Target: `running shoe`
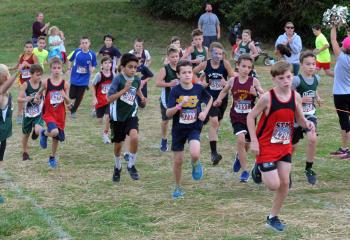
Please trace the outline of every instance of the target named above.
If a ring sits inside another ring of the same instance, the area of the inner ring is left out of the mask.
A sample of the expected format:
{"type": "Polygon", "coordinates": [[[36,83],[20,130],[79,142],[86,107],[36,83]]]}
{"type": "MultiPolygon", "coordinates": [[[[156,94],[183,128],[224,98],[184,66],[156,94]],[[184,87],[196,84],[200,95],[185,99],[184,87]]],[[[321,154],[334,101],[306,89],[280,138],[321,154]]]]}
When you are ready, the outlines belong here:
{"type": "Polygon", "coordinates": [[[218,164],[222,159],[222,155],[221,155],[217,153],[211,153],[211,159],[212,163],[214,166],[218,164]]]}
{"type": "Polygon", "coordinates": [[[279,216],[276,216],[271,218],[270,219],[268,215],[266,222],[266,226],[265,224],[266,227],[279,232],[285,231],[284,230],[286,226],[286,225],[282,223],[278,217],[279,216]]]}
{"type": "Polygon", "coordinates": [[[122,169],[123,168],[119,169],[115,167],[114,166],[114,171],[112,179],[113,182],[119,182],[120,180],[120,176],[122,169]]]}
{"type": "Polygon", "coordinates": [[[40,146],[44,149],[48,148],[47,147],[47,141],[48,137],[44,134],[45,130],[43,128],[40,132],[40,146]]]}
{"type": "Polygon", "coordinates": [[[313,185],[316,184],[317,179],[316,178],[316,173],[311,169],[306,169],[305,172],[306,177],[309,184],[313,185]]]}
{"type": "Polygon", "coordinates": [[[241,168],[241,166],[239,158],[238,153],[235,154],[235,159],[233,165],[233,172],[235,173],[239,172],[239,171],[241,168]]]}
{"type": "Polygon", "coordinates": [[[240,177],[240,181],[245,183],[248,182],[249,178],[249,172],[244,170],[244,172],[243,170],[240,177]]]}
{"type": "Polygon", "coordinates": [[[130,168],[128,167],[127,169],[129,173],[131,178],[134,180],[139,180],[139,175],[134,165],[130,168]]]}
{"type": "Polygon", "coordinates": [[[23,152],[22,159],[24,161],[30,160],[29,154],[27,152],[23,152]]]}
{"type": "Polygon", "coordinates": [[[55,168],[57,167],[57,162],[55,158],[56,157],[50,157],[48,163],[50,167],[54,169],[55,168]]]}
{"type": "Polygon", "coordinates": [[[32,140],[36,140],[39,136],[35,133],[35,128],[34,128],[31,135],[32,140]]]}
{"type": "Polygon", "coordinates": [[[201,180],[203,176],[203,168],[199,160],[194,165],[192,162],[192,178],[195,180],[201,180]]]}
{"type": "Polygon", "coordinates": [[[340,157],[345,156],[348,152],[349,154],[349,149],[342,149],[341,147],[339,148],[335,151],[330,153],[331,156],[335,156],[340,157]]]}
{"type": "Polygon", "coordinates": [[[104,144],[110,144],[111,143],[111,139],[110,141],[108,133],[103,133],[103,136],[102,136],[104,144]]]}
{"type": "Polygon", "coordinates": [[[180,199],[178,198],[183,198],[184,193],[181,188],[180,186],[176,186],[174,192],[173,191],[172,196],[173,200],[180,199]]]}
{"type": "Polygon", "coordinates": [[[168,151],[168,147],[167,140],[163,139],[161,139],[160,147],[160,151],[163,152],[164,152],[168,151]]]}

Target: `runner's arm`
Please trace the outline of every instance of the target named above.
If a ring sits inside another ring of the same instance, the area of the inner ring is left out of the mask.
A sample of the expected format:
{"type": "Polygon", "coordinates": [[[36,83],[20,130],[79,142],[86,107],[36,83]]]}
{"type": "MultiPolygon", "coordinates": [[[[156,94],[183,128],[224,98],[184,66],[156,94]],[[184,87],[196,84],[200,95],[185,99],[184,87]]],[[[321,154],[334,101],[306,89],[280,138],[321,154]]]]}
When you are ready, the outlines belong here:
{"type": "Polygon", "coordinates": [[[25,82],[20,86],[20,90],[18,96],[18,102],[20,103],[29,102],[31,99],[31,97],[29,96],[26,97],[25,95],[25,91],[27,88],[27,82],[25,82]]]}
{"type": "Polygon", "coordinates": [[[18,75],[19,75],[19,73],[17,70],[12,76],[0,86],[0,95],[3,94],[5,94],[15,81],[16,80],[18,75]]]}
{"type": "Polygon", "coordinates": [[[166,75],[165,68],[164,66],[163,68],[161,68],[156,76],[155,80],[157,88],[158,87],[172,87],[174,86],[171,82],[167,83],[164,81],[166,75]]]}

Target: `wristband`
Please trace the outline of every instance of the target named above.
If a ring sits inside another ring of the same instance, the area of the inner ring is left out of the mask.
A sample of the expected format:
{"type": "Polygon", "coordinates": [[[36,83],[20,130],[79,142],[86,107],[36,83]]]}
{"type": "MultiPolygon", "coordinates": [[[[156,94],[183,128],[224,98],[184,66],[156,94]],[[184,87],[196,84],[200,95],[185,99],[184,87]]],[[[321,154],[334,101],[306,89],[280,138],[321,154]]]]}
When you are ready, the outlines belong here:
{"type": "Polygon", "coordinates": [[[177,110],[181,110],[182,109],[182,105],[178,104],[177,103],[176,108],[177,110]]]}

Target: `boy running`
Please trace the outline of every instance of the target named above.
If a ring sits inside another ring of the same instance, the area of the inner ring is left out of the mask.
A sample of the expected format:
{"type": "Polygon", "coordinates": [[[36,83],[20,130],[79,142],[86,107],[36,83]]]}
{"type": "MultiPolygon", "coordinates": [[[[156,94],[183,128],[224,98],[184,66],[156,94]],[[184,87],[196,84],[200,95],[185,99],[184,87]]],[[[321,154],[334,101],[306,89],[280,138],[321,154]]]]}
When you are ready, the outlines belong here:
{"type": "Polygon", "coordinates": [[[189,149],[192,161],[192,176],[194,180],[198,180],[202,179],[203,173],[203,169],[199,160],[200,156],[200,135],[204,120],[205,120],[213,101],[209,93],[200,84],[192,84],[193,73],[192,64],[188,61],[181,61],[176,68],[180,83],[171,90],[169,97],[169,103],[166,112],[167,117],[173,118],[172,135],[172,150],[174,153],[174,165],[173,169],[175,178],[175,189],[172,195],[173,199],[181,198],[184,194],[180,186],[181,181],[182,167],[184,156],[184,144],[188,141],[189,145],[189,149]],[[207,105],[202,112],[201,107],[202,102],[207,105]]]}
{"type": "MultiPolygon", "coordinates": [[[[43,68],[38,64],[33,64],[30,68],[30,72],[31,78],[22,84],[19,94],[18,98],[18,102],[25,104],[23,121],[22,126],[22,134],[23,132],[22,143],[23,150],[22,159],[23,161],[30,160],[28,148],[28,142],[31,131],[32,133],[31,139],[35,140],[37,139],[44,124],[42,117],[43,99],[40,99],[38,102],[35,98],[36,93],[40,90],[42,84],[41,79],[43,72],[43,68]]],[[[40,37],[37,44],[40,46],[40,37]]]]}
{"type": "Polygon", "coordinates": [[[151,63],[151,56],[148,50],[144,49],[144,40],[139,38],[136,38],[134,42],[134,48],[128,52],[135,55],[141,54],[141,65],[146,65],[144,66],[150,67],[151,63]]]}
{"type": "Polygon", "coordinates": [[[103,131],[102,138],[104,143],[107,144],[111,143],[108,134],[110,126],[109,121],[110,123],[109,110],[109,104],[107,98],[107,94],[114,76],[112,69],[112,59],[108,56],[106,56],[101,59],[101,71],[96,74],[94,80],[92,84],[92,104],[95,108],[96,112],[96,116],[98,120],[99,124],[102,124],[103,118],[105,115],[105,127],[103,131]]]}
{"type": "Polygon", "coordinates": [[[315,24],[317,25],[312,26],[312,30],[315,36],[316,36],[315,45],[316,48],[313,51],[316,56],[316,64],[317,70],[319,70],[323,69],[326,75],[333,77],[334,77],[334,73],[331,70],[331,56],[329,50],[330,45],[329,44],[327,38],[323,35],[321,27],[319,24],[315,24]]]}
{"type": "MultiPolygon", "coordinates": [[[[213,42],[210,46],[211,59],[208,60],[201,63],[193,70],[194,74],[204,71],[205,75],[205,80],[202,84],[213,98],[213,101],[215,101],[219,95],[221,90],[226,86],[227,81],[228,77],[233,77],[235,74],[228,61],[224,59],[224,49],[222,45],[217,42],[213,42]]],[[[211,160],[213,165],[217,165],[223,157],[217,152],[218,130],[225,111],[227,107],[228,97],[226,96],[220,105],[211,107],[208,115],[210,119],[207,119],[205,124],[208,120],[210,125],[209,130],[209,137],[211,153],[211,160]]]]}
{"type": "Polygon", "coordinates": [[[183,60],[187,60],[190,55],[190,61],[193,65],[194,68],[204,61],[207,60],[208,54],[208,48],[204,46],[203,45],[203,33],[200,29],[196,29],[194,30],[193,30],[191,35],[192,37],[192,42],[191,46],[186,49],[181,59],[183,60]]]}
{"type": "Polygon", "coordinates": [[[45,37],[42,36],[38,38],[38,47],[35,47],[33,50],[33,54],[38,58],[38,62],[42,68],[43,70],[44,68],[44,64],[46,63],[48,56],[48,52],[49,51],[45,50],[46,45],[46,41],[45,37]]]}
{"type": "Polygon", "coordinates": [[[218,108],[222,104],[222,100],[226,98],[226,105],[227,103],[227,94],[231,91],[233,102],[230,113],[231,122],[233,129],[233,131],[237,138],[237,151],[235,160],[233,166],[233,170],[236,174],[242,167],[243,170],[240,177],[240,182],[248,182],[249,176],[247,161],[247,152],[249,148],[250,141],[250,137],[247,126],[247,116],[248,114],[254,106],[256,97],[264,93],[261,87],[259,80],[248,75],[253,68],[253,58],[248,54],[241,54],[237,61],[238,76],[230,79],[229,83],[222,90],[213,105],[218,108]]]}
{"type": "Polygon", "coordinates": [[[162,120],[161,127],[161,133],[162,137],[160,145],[160,150],[165,153],[168,149],[168,142],[167,138],[168,134],[168,126],[170,118],[166,115],[166,111],[168,107],[169,101],[169,95],[172,87],[175,87],[178,83],[176,71],[176,67],[179,61],[179,52],[177,48],[170,46],[167,50],[167,59],[170,62],[160,69],[156,77],[156,86],[162,88],[161,92],[160,103],[160,107],[162,120]]]}
{"type": "Polygon", "coordinates": [[[115,165],[112,179],[115,183],[120,181],[120,174],[122,169],[121,158],[121,154],[122,144],[126,137],[128,134],[130,138],[130,154],[127,168],[130,175],[133,180],[139,180],[139,174],[135,167],[136,159],[136,155],[138,147],[138,124],[136,96],[138,95],[144,104],[146,100],[142,94],[140,86],[141,86],[141,80],[135,75],[136,73],[139,60],[135,55],[128,53],[122,56],[120,62],[121,73],[114,78],[108,92],[108,101],[110,104],[110,114],[111,120],[110,124],[111,130],[111,139],[114,144],[115,165]]]}
{"type": "Polygon", "coordinates": [[[118,48],[116,48],[113,44],[114,39],[112,35],[108,34],[107,34],[103,37],[104,45],[100,50],[97,56],[101,55],[104,56],[109,56],[112,60],[112,70],[114,74],[115,72],[115,71],[119,58],[120,60],[121,54],[118,48]]]}
{"type": "Polygon", "coordinates": [[[285,225],[279,220],[278,216],[289,189],[289,175],[291,170],[292,136],[294,121],[296,119],[299,125],[304,128],[308,128],[311,132],[315,131],[314,126],[312,122],[304,118],[302,108],[301,96],[291,89],[293,77],[291,70],[291,64],[285,61],[279,61],[271,67],[271,74],[275,87],[262,96],[247,117],[247,124],[251,139],[251,150],[256,156],[256,165],[253,169],[252,174],[253,180],[257,183],[261,182],[261,178],[265,185],[272,191],[276,191],[273,201],[271,213],[267,218],[266,226],[277,231],[284,231],[285,225]],[[261,115],[257,128],[255,128],[255,119],[261,115]]]}
{"type": "MultiPolygon", "coordinates": [[[[317,63],[315,54],[310,51],[302,52],[300,58],[301,69],[301,73],[293,78],[292,89],[296,90],[302,98],[303,113],[306,119],[313,122],[316,129],[317,123],[315,100],[320,106],[320,98],[317,92],[317,89],[320,79],[319,75],[315,75],[317,63]]],[[[306,154],[307,154],[307,157],[305,169],[305,174],[309,183],[313,185],[316,183],[316,173],[312,169],[313,163],[315,159],[316,148],[317,140],[317,136],[316,131],[309,131],[309,129],[304,129],[296,124],[294,128],[292,144],[293,144],[293,152],[295,151],[298,143],[303,137],[304,133],[307,135],[308,142],[306,154]]]]}
{"type": "Polygon", "coordinates": [[[58,141],[63,142],[65,139],[65,135],[64,131],[65,127],[66,111],[66,105],[71,106],[68,95],[68,83],[62,78],[63,62],[57,58],[54,58],[50,63],[50,69],[51,73],[50,78],[43,82],[41,90],[37,93],[35,97],[37,102],[39,102],[43,91],[45,93],[44,104],[42,117],[46,124],[47,129],[42,129],[40,133],[40,145],[43,149],[47,149],[47,139],[48,137],[52,138],[52,147],[51,154],[49,158],[48,163],[51,168],[57,168],[57,155],[58,141]]]}

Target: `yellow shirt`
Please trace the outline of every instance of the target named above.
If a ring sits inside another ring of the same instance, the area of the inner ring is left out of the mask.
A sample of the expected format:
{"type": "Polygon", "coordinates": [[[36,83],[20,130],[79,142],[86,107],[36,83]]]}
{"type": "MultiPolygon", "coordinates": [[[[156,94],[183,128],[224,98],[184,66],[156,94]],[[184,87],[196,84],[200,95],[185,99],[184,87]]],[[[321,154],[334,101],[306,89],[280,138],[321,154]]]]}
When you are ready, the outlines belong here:
{"type": "Polygon", "coordinates": [[[48,51],[44,49],[41,51],[39,51],[37,47],[35,49],[34,47],[33,53],[36,57],[37,56],[39,63],[42,67],[44,70],[44,64],[47,59],[48,55],[48,51]]]}
{"type": "MultiPolygon", "coordinates": [[[[321,63],[327,63],[331,62],[331,58],[329,50],[329,47],[321,52],[316,56],[317,61],[321,63]]],[[[316,37],[315,46],[316,44],[316,49],[320,49],[325,46],[324,45],[329,44],[325,36],[321,33],[316,37]]]]}

